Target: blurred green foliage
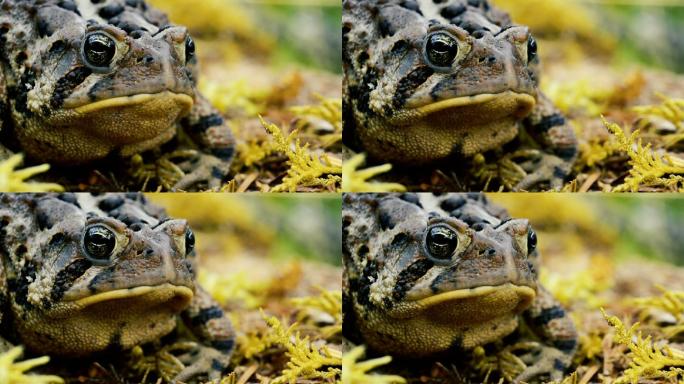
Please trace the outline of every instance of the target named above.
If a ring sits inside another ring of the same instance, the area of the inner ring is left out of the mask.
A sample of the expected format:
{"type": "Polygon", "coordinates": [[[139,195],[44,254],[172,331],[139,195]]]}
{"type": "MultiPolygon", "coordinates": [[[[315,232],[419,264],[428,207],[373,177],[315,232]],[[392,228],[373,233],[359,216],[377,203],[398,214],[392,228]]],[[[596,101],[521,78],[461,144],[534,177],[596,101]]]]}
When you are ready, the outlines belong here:
{"type": "Polygon", "coordinates": [[[658,195],[627,195],[605,196],[593,195],[587,197],[588,201],[598,209],[601,221],[597,221],[597,225],[612,225],[619,231],[619,240],[616,245],[616,257],[623,257],[638,256],[650,259],[665,261],[678,265],[684,265],[684,200],[677,194],[658,195]]]}
{"type": "Polygon", "coordinates": [[[341,266],[341,200],[338,194],[313,194],[282,195],[274,194],[219,194],[197,193],[185,194],[173,193],[147,194],[154,203],[164,207],[171,217],[187,219],[197,236],[198,248],[202,256],[215,255],[227,258],[242,256],[255,257],[266,257],[279,260],[300,259],[315,260],[341,266]]]}
{"type": "Polygon", "coordinates": [[[638,4],[605,4],[593,6],[601,16],[605,30],[616,36],[619,42],[615,58],[618,64],[640,63],[650,66],[672,70],[680,73],[684,72],[684,1],[677,5],[674,1],[668,6],[662,6],[648,0],[644,0],[638,4]]]}
{"type": "Polygon", "coordinates": [[[341,200],[338,194],[316,194],[291,196],[263,194],[259,196],[245,196],[246,201],[252,204],[262,221],[276,230],[279,235],[270,250],[271,257],[278,258],[287,258],[297,255],[304,258],[321,260],[336,265],[341,265],[341,200]]]}
{"type": "MultiPolygon", "coordinates": [[[[341,1],[334,6],[317,6],[295,1],[290,1],[283,4],[269,4],[267,0],[265,5],[258,3],[249,6],[263,21],[263,28],[277,38],[277,48],[273,59],[276,64],[285,64],[293,62],[338,73],[342,72],[341,59],[341,1]]],[[[245,1],[247,5],[251,1],[245,1]]]]}
{"type": "Polygon", "coordinates": [[[609,194],[605,193],[587,194],[565,193],[543,194],[536,193],[528,194],[501,193],[489,195],[494,202],[506,208],[512,217],[527,218],[538,233],[543,257],[560,258],[561,263],[567,263],[576,256],[605,256],[617,259],[642,258],[661,261],[684,266],[684,201],[679,194],[609,194]]]}

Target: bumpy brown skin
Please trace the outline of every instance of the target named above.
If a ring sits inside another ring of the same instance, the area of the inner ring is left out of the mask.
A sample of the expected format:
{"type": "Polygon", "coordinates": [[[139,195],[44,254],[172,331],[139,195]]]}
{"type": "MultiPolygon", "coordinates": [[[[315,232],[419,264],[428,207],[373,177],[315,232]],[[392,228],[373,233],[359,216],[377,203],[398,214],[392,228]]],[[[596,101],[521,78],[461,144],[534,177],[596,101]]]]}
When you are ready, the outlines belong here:
{"type": "Polygon", "coordinates": [[[460,164],[477,154],[491,153],[497,157],[514,154],[519,149],[536,149],[534,160],[523,165],[529,175],[517,185],[516,189],[528,189],[540,184],[560,188],[576,157],[577,145],[573,131],[550,101],[539,92],[536,46],[526,27],[513,25],[508,15],[494,7],[486,0],[449,0],[437,2],[430,0],[343,0],[343,85],[344,143],[353,149],[366,152],[376,159],[403,165],[419,166],[460,164]],[[427,42],[436,33],[447,33],[458,45],[457,53],[450,65],[437,65],[429,58],[427,42]]]}
{"type": "Polygon", "coordinates": [[[378,352],[408,358],[451,355],[457,358],[465,351],[494,342],[501,343],[503,338],[519,331],[522,322],[533,334],[520,333],[521,337],[540,340],[538,355],[531,354],[528,368],[516,378],[516,382],[547,378],[558,380],[569,366],[577,346],[577,335],[572,321],[559,304],[538,282],[538,255],[534,233],[525,219],[510,219],[505,210],[489,203],[483,195],[448,194],[438,197],[428,194],[344,194],[343,199],[343,254],[344,268],[343,289],[344,335],[353,341],[366,344],[378,352]],[[445,257],[437,257],[430,249],[428,237],[434,227],[448,228],[457,235],[458,241],[453,251],[445,257]]]}
{"type": "Polygon", "coordinates": [[[128,158],[134,154],[154,150],[154,156],[161,157],[178,149],[197,149],[197,156],[180,165],[188,175],[173,187],[184,190],[196,185],[217,187],[226,179],[234,150],[234,142],[230,129],[216,110],[197,92],[197,62],[192,41],[184,27],[171,25],[163,13],[150,7],[142,0],[107,0],[95,2],[88,0],[0,0],[0,125],[2,132],[0,143],[14,151],[26,152],[33,159],[59,165],[88,164],[104,158],[128,158]],[[87,37],[98,32],[106,34],[116,45],[115,52],[108,65],[95,65],[85,53],[87,37]],[[173,139],[183,130],[191,140],[181,145],[173,139]],[[158,149],[165,143],[164,152],[158,149]]]}
{"type": "Polygon", "coordinates": [[[180,357],[188,365],[175,379],[185,382],[200,377],[216,379],[227,369],[234,346],[234,334],[229,320],[218,305],[195,281],[196,266],[193,236],[185,221],[168,218],[163,209],[148,203],[143,195],[106,194],[96,197],[86,194],[39,195],[29,194],[1,194],[0,199],[0,331],[0,346],[9,342],[23,345],[36,353],[67,357],[89,356],[98,353],[115,353],[128,350],[134,346],[157,341],[177,328],[180,321],[184,322],[192,334],[178,340],[195,342],[192,352],[180,357]],[[115,247],[106,257],[93,257],[87,250],[85,233],[94,226],[105,226],[116,236],[115,247]]]}

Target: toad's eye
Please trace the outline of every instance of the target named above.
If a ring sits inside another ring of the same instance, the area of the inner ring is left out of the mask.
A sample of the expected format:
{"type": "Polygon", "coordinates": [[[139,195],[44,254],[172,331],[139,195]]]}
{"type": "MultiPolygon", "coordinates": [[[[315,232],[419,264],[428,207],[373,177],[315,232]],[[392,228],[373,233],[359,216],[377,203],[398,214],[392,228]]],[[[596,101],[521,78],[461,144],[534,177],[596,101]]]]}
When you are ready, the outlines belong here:
{"type": "Polygon", "coordinates": [[[190,62],[195,56],[196,47],[194,41],[189,35],[186,39],[185,45],[186,63],[190,62]]]}
{"type": "Polygon", "coordinates": [[[102,265],[108,263],[116,245],[116,237],[113,231],[103,225],[93,225],[86,229],[83,239],[83,247],[86,257],[96,265],[102,265]]]}
{"type": "Polygon", "coordinates": [[[185,254],[188,255],[194,250],[195,244],[195,236],[193,232],[189,227],[186,231],[185,238],[185,254]]]}
{"type": "Polygon", "coordinates": [[[426,238],[426,246],[429,256],[440,261],[444,261],[450,259],[458,244],[458,238],[456,232],[452,229],[443,225],[438,225],[429,229],[426,238]]]}
{"type": "Polygon", "coordinates": [[[537,245],[537,236],[535,231],[531,228],[529,228],[528,231],[527,245],[528,249],[528,255],[530,254],[536,249],[537,245]]]}
{"type": "Polygon", "coordinates": [[[425,49],[425,53],[427,58],[432,65],[439,67],[449,67],[453,64],[458,52],[458,41],[451,35],[444,32],[438,32],[428,36],[428,37],[425,49]]]}
{"type": "Polygon", "coordinates": [[[116,43],[113,38],[106,34],[101,32],[96,32],[86,36],[83,46],[83,54],[87,63],[92,66],[98,68],[107,68],[111,63],[116,53],[116,43]]]}
{"type": "Polygon", "coordinates": [[[537,57],[537,53],[538,49],[536,40],[535,40],[531,35],[528,40],[528,45],[527,49],[528,57],[528,63],[533,61],[537,57]]]}

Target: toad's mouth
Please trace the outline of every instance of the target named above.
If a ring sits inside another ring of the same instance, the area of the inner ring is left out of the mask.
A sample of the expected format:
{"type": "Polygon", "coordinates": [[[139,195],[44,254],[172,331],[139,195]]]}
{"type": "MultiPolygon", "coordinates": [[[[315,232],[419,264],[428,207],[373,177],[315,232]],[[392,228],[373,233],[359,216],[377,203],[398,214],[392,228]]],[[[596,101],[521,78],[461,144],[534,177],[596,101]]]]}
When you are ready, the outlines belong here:
{"type": "Polygon", "coordinates": [[[38,132],[41,137],[25,138],[25,140],[39,140],[42,150],[32,156],[58,164],[76,164],[104,158],[115,150],[125,157],[157,147],[173,138],[176,133],[176,124],[184,116],[188,115],[194,103],[194,98],[186,94],[165,91],[152,94],[140,94],[113,98],[81,105],[66,105],[49,116],[46,121],[50,128],[48,133],[38,132]],[[78,150],[84,143],[88,143],[88,150],[78,150]],[[60,148],[55,154],[52,148],[60,148]],[[64,151],[63,147],[72,148],[64,151]]]}
{"type": "Polygon", "coordinates": [[[536,104],[536,100],[532,95],[510,91],[496,94],[483,94],[447,99],[417,107],[409,109],[409,113],[420,117],[437,121],[442,118],[441,114],[446,114],[455,118],[461,116],[468,117],[470,122],[474,123],[494,120],[501,117],[510,116],[520,119],[528,115],[536,104]]]}
{"type": "Polygon", "coordinates": [[[508,283],[497,286],[486,286],[450,291],[414,300],[407,300],[395,306],[389,313],[391,317],[399,319],[406,319],[418,316],[430,317],[436,320],[443,319],[447,321],[458,321],[465,323],[484,321],[510,314],[517,314],[528,308],[536,296],[536,290],[530,287],[508,283]]]}
{"type": "Polygon", "coordinates": [[[177,315],[189,306],[193,296],[193,290],[188,287],[166,283],[153,286],[142,286],[113,290],[71,300],[65,299],[54,304],[34,316],[30,316],[19,325],[21,334],[35,336],[26,338],[27,346],[36,351],[44,353],[75,357],[108,350],[123,350],[155,340],[171,332],[177,325],[177,315]]]}
{"type": "Polygon", "coordinates": [[[148,94],[140,94],[113,98],[76,106],[70,106],[66,103],[64,108],[50,118],[50,124],[67,132],[73,129],[86,132],[94,137],[101,137],[120,145],[138,143],[158,136],[176,123],[179,118],[188,114],[194,103],[193,98],[189,95],[165,91],[160,93],[148,94]]]}
{"type": "Polygon", "coordinates": [[[193,289],[187,287],[165,283],[157,286],[140,286],[103,292],[84,297],[64,300],[52,308],[50,317],[59,318],[63,315],[69,316],[75,312],[98,312],[107,313],[118,308],[131,311],[133,307],[140,309],[142,312],[161,305],[173,312],[179,312],[188,306],[194,295],[193,289]]]}
{"type": "Polygon", "coordinates": [[[186,107],[188,111],[194,102],[192,96],[186,94],[167,91],[157,93],[151,93],[139,94],[117,97],[84,104],[77,104],[65,103],[64,108],[67,111],[72,111],[77,114],[84,115],[91,113],[98,113],[105,110],[114,109],[125,109],[139,105],[143,105],[147,107],[161,107],[165,106],[168,108],[174,105],[186,107]]]}
{"type": "MultiPolygon", "coordinates": [[[[411,148],[422,148],[420,157],[423,162],[447,158],[453,155],[468,157],[495,149],[517,137],[519,122],[531,113],[536,104],[536,98],[529,94],[507,91],[499,94],[484,94],[447,99],[425,105],[406,108],[394,114],[388,121],[392,128],[392,136],[398,139],[389,139],[394,145],[402,148],[407,145],[411,148]]],[[[406,161],[421,160],[408,157],[406,161]]]]}

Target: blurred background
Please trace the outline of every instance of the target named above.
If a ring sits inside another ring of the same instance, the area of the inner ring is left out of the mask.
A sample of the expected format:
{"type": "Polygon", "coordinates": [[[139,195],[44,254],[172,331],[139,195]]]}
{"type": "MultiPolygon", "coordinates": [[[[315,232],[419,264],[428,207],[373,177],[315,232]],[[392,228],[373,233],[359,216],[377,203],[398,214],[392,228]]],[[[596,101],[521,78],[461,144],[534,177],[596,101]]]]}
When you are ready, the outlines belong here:
{"type": "Polygon", "coordinates": [[[241,61],[248,61],[280,67],[295,65],[337,73],[341,73],[341,1],[337,0],[204,0],[195,2],[184,0],[151,0],[150,3],[166,12],[174,23],[187,26],[198,43],[199,59],[217,59],[229,64],[241,61]]]}
{"type": "Polygon", "coordinates": [[[228,261],[236,261],[242,258],[253,258],[276,263],[283,263],[298,259],[334,265],[341,265],[341,199],[335,194],[282,195],[260,194],[151,194],[147,195],[153,202],[166,208],[168,214],[172,217],[187,219],[196,235],[198,254],[207,259],[218,258],[228,261]]]}
{"type": "Polygon", "coordinates": [[[491,194],[491,199],[507,208],[512,216],[527,218],[538,234],[543,263],[559,266],[561,271],[574,264],[591,265],[591,259],[602,257],[618,262],[646,260],[684,266],[684,199],[676,194],[621,195],[609,194],[491,194]]]}
{"type": "Polygon", "coordinates": [[[510,12],[515,22],[530,26],[535,35],[543,41],[554,42],[539,44],[542,57],[552,61],[559,59],[568,61],[587,60],[602,60],[618,66],[628,66],[636,63],[666,69],[680,73],[684,72],[684,1],[678,0],[492,0],[495,4],[510,12]]]}

